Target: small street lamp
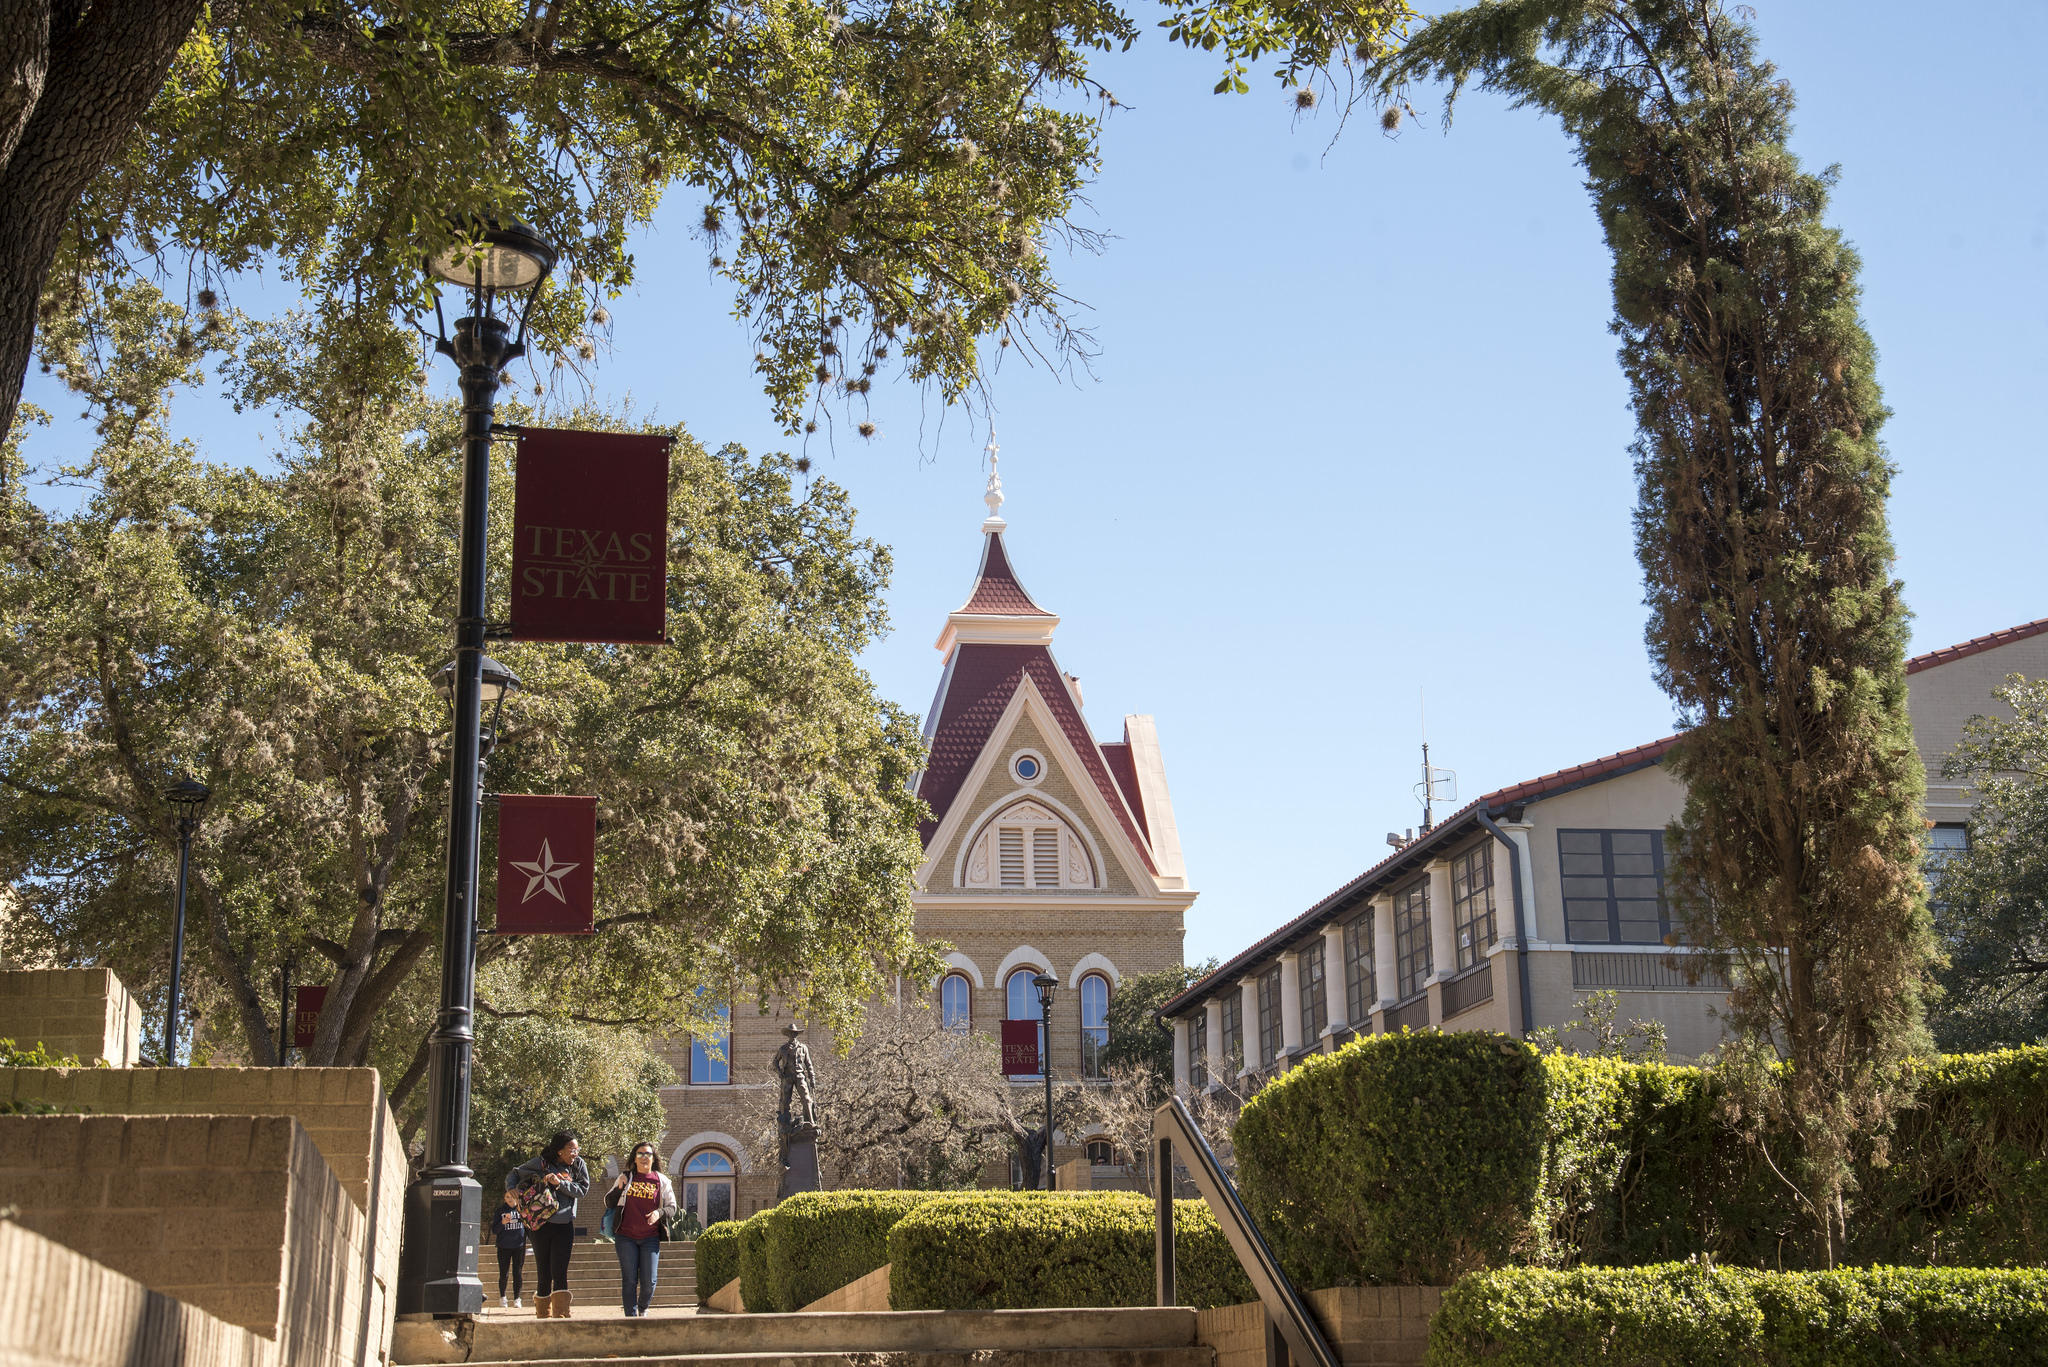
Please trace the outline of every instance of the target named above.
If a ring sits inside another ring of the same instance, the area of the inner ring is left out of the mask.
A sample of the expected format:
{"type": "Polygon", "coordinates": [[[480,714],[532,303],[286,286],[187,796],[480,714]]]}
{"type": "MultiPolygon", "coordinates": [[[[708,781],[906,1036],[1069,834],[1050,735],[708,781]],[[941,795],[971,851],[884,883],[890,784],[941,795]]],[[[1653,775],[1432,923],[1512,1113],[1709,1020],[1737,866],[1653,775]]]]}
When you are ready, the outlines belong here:
{"type": "Polygon", "coordinates": [[[210,797],[210,788],[187,776],[166,790],[163,799],[175,809],[179,846],[179,861],[175,900],[174,930],[168,1000],[164,1033],[164,1058],[167,1065],[176,1065],[178,1055],[177,1045],[190,847],[200,820],[200,813],[210,797]]]}
{"type": "Polygon", "coordinates": [[[1033,979],[1041,1008],[1041,1069],[1045,1080],[1044,1190],[1052,1191],[1054,1183],[1053,1129],[1053,1080],[1050,1056],[1052,1010],[1058,980],[1047,974],[1040,974],[1033,979]]]}
{"type": "Polygon", "coordinates": [[[556,262],[556,249],[528,225],[468,224],[461,240],[424,263],[432,279],[466,290],[469,310],[449,334],[436,289],[437,351],[456,362],[465,421],[455,657],[445,671],[454,713],[440,1004],[429,1048],[425,1167],[406,1192],[397,1308],[399,1314],[474,1315],[482,1311],[484,1290],[476,1272],[481,1225],[481,1191],[467,1162],[473,1021],[482,755],[486,753],[481,704],[500,704],[517,678],[485,656],[487,519],[492,428],[500,371],[525,351],[526,321],[539,288],[556,262]]]}
{"type": "MultiPolygon", "coordinates": [[[[503,701],[506,696],[521,689],[523,683],[510,668],[486,655],[480,661],[480,702],[492,706],[489,723],[483,724],[479,749],[479,763],[494,751],[501,722],[503,701]]],[[[432,675],[433,686],[441,696],[452,704],[455,688],[456,664],[451,660],[432,675]]]]}

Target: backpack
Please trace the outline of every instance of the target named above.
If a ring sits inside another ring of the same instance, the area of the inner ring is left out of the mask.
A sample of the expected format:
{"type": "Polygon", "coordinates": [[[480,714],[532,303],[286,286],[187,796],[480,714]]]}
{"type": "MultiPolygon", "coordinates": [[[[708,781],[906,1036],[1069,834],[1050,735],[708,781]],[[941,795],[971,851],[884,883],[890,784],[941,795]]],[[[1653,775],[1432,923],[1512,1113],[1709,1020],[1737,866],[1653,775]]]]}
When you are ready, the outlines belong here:
{"type": "Polygon", "coordinates": [[[538,1176],[521,1182],[514,1192],[514,1207],[528,1230],[536,1231],[551,1220],[558,1210],[558,1203],[551,1189],[538,1176]]]}

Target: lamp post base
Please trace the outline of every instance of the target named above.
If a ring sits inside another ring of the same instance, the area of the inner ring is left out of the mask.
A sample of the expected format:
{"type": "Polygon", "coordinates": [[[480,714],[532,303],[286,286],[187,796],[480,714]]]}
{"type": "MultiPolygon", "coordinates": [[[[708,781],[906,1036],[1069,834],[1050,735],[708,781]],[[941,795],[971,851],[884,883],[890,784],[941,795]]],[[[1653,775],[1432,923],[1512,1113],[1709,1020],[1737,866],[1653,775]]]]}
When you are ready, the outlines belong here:
{"type": "Polygon", "coordinates": [[[481,1226],[481,1187],[466,1173],[459,1176],[429,1174],[412,1183],[405,1192],[397,1309],[399,1314],[476,1315],[483,1311],[484,1291],[478,1272],[477,1232],[481,1226]]]}

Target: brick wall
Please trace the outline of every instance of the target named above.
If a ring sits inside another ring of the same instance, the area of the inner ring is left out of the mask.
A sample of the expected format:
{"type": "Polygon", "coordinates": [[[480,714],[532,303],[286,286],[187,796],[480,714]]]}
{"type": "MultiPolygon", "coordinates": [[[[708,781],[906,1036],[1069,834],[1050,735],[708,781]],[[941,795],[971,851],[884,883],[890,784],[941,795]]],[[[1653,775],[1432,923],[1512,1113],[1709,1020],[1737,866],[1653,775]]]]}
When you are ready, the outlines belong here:
{"type": "Polygon", "coordinates": [[[141,1010],[118,977],[105,968],[0,970],[0,1038],[11,1038],[24,1049],[39,1043],[53,1056],[75,1056],[83,1063],[102,1061],[115,1067],[131,1067],[137,1059],[141,1010]]]}
{"type": "Polygon", "coordinates": [[[363,1335],[365,1219],[297,1121],[288,1116],[208,1115],[142,1116],[0,1116],[0,1201],[14,1206],[18,1223],[152,1289],[273,1340],[293,1367],[340,1367],[356,1361],[363,1335]]]}

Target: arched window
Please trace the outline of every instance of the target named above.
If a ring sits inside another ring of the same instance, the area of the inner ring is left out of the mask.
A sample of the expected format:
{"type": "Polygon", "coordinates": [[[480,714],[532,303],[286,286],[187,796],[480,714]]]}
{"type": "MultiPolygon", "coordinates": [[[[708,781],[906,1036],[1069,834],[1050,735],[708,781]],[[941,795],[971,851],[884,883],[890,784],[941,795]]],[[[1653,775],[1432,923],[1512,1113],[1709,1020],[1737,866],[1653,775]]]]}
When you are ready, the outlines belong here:
{"type": "Polygon", "coordinates": [[[1101,1166],[1115,1164],[1115,1145],[1107,1139],[1091,1139],[1086,1146],[1086,1154],[1091,1165],[1101,1166]]]}
{"type": "Polygon", "coordinates": [[[1011,805],[986,824],[967,845],[961,883],[968,888],[1035,890],[1084,890],[1096,886],[1092,857],[1079,832],[1047,806],[1031,800],[1011,805]]]}
{"type": "Polygon", "coordinates": [[[940,994],[942,1025],[944,1029],[958,1033],[965,1033],[971,1026],[971,982],[964,974],[954,973],[948,975],[942,980],[940,994]]]}
{"type": "Polygon", "coordinates": [[[1081,980],[1080,1004],[1081,1045],[1083,1077],[1098,1078],[1103,1076],[1102,1056],[1109,1041],[1108,1019],[1109,985],[1107,978],[1100,974],[1090,973],[1081,980]]]}
{"type": "Polygon", "coordinates": [[[734,1209],[735,1173],[732,1157],[719,1148],[702,1148],[691,1154],[684,1163],[681,1183],[680,1204],[704,1227],[732,1218],[734,1209]]]}
{"type": "MultiPolygon", "coordinates": [[[[1042,1013],[1034,980],[1042,970],[1029,967],[1021,967],[1011,972],[1006,981],[1007,1019],[1014,1021],[1042,1021],[1042,1013]]],[[[1042,1069],[1047,1051],[1047,1042],[1042,1022],[1038,1034],[1039,1050],[1042,1069]]]]}

